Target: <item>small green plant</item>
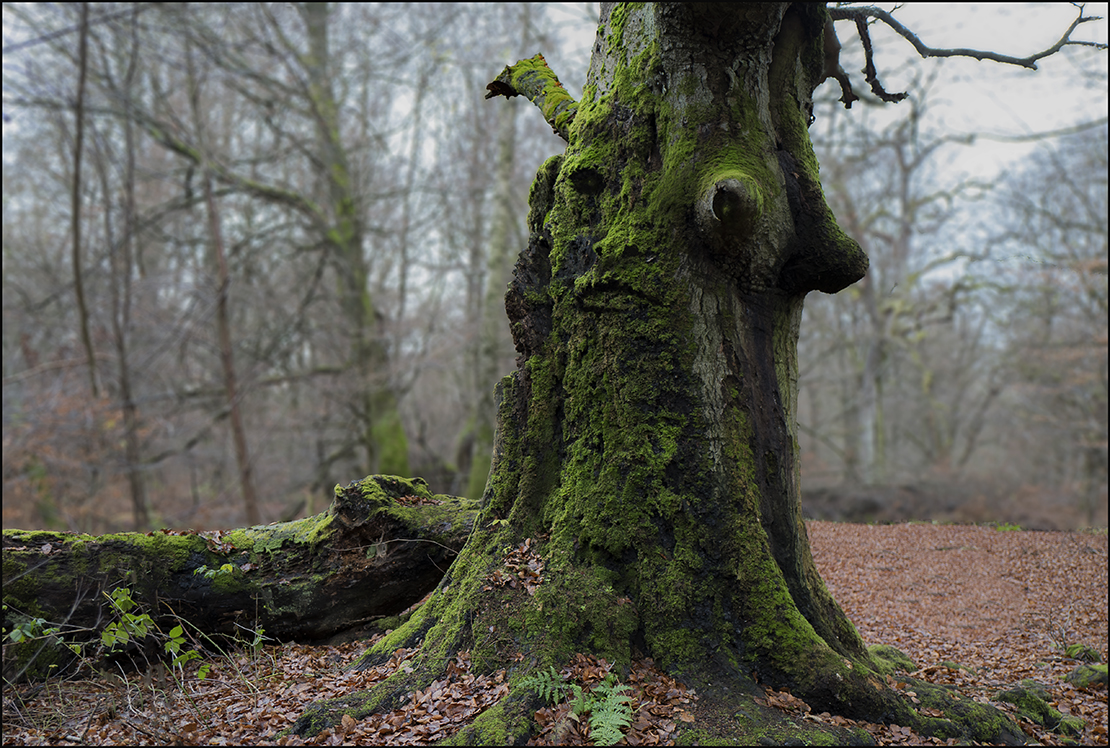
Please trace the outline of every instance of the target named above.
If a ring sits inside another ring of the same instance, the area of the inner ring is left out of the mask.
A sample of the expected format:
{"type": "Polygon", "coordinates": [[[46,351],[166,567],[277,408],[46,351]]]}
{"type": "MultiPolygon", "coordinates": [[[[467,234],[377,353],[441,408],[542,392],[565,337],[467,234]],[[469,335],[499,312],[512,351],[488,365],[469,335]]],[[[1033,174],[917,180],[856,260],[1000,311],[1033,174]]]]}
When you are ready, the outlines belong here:
{"type": "Polygon", "coordinates": [[[155,624],[147,613],[135,614],[129,612],[138,605],[131,597],[131,589],[122,587],[114,589],[110,595],[106,595],[119,616],[119,620],[113,622],[107,625],[101,633],[101,641],[107,651],[112,652],[119,644],[126,645],[133,638],[144,638],[155,628],[155,624]]]}
{"type": "MultiPolygon", "coordinates": [[[[58,632],[58,628],[45,628],[46,620],[41,618],[33,618],[16,625],[8,632],[7,636],[12,642],[17,643],[30,640],[42,636],[47,636],[52,635],[58,632]]],[[[5,604],[4,608],[6,611],[7,607],[5,604]]]]}
{"type": "Polygon", "coordinates": [[[995,529],[1000,532],[1015,531],[1021,531],[1022,527],[1020,525],[1007,522],[997,524],[995,529]]]}
{"type": "Polygon", "coordinates": [[[231,574],[235,572],[237,567],[234,564],[226,563],[218,568],[208,568],[203,566],[196,568],[193,572],[194,576],[199,575],[207,579],[212,579],[218,575],[231,574]]]}
{"type": "Polygon", "coordinates": [[[626,730],[630,727],[632,714],[628,686],[619,683],[615,675],[609,673],[604,680],[588,691],[576,684],[567,682],[552,666],[546,671],[541,671],[521,681],[522,687],[535,689],[544,700],[553,704],[561,702],[567,696],[573,694],[571,712],[575,720],[588,713],[589,737],[594,743],[600,745],[612,745],[622,739],[626,730]]]}
{"type": "Polygon", "coordinates": [[[235,625],[240,629],[254,637],[250,642],[244,642],[250,650],[252,654],[252,658],[260,653],[266,642],[274,640],[264,635],[265,630],[262,626],[254,629],[236,623],[235,625]]]}
{"type": "Polygon", "coordinates": [[[569,689],[562,676],[555,671],[554,667],[550,666],[548,671],[540,671],[524,679],[520,684],[525,688],[535,689],[543,700],[552,703],[557,703],[562,700],[569,689]]]}
{"type": "MultiPolygon", "coordinates": [[[[181,653],[181,646],[185,642],[183,626],[179,624],[170,630],[167,641],[162,645],[167,654],[173,656],[172,666],[183,669],[184,664],[190,661],[202,657],[194,648],[181,653]]],[[[197,672],[197,677],[202,680],[206,679],[212,663],[205,662],[200,665],[197,672]]]]}
{"type": "Polygon", "coordinates": [[[258,629],[253,631],[254,637],[249,646],[253,654],[257,655],[260,652],[266,641],[271,641],[272,639],[264,635],[265,628],[259,627],[258,629]]]}
{"type": "MultiPolygon", "coordinates": [[[[139,604],[131,598],[130,588],[116,588],[108,598],[120,616],[119,620],[109,624],[101,634],[101,642],[106,652],[113,652],[118,645],[125,645],[133,638],[141,639],[156,631],[161,634],[153,620],[146,613],[134,614],[129,612],[139,604]]],[[[194,659],[200,659],[201,655],[193,648],[182,652],[182,646],[185,642],[183,625],[178,624],[167,635],[163,635],[163,651],[172,658],[171,667],[183,669],[184,664],[194,659]]],[[[211,663],[203,663],[198,670],[198,679],[206,679],[211,663]]]]}
{"type": "MultiPolygon", "coordinates": [[[[68,648],[86,665],[97,669],[96,661],[103,655],[111,654],[131,643],[153,636],[160,641],[166,654],[172,658],[172,667],[181,669],[183,675],[183,665],[202,656],[194,649],[182,650],[186,641],[183,625],[177,625],[168,634],[163,634],[149,614],[138,612],[139,603],[132,598],[130,587],[118,587],[105,595],[115,616],[100,632],[95,654],[86,654],[85,647],[87,643],[63,641],[58,627],[47,627],[47,620],[40,618],[27,618],[5,631],[4,637],[16,644],[49,638],[68,648]]],[[[201,663],[197,673],[198,678],[205,679],[211,667],[210,663],[201,663]]],[[[252,646],[257,649],[264,638],[259,630],[252,646]]]]}

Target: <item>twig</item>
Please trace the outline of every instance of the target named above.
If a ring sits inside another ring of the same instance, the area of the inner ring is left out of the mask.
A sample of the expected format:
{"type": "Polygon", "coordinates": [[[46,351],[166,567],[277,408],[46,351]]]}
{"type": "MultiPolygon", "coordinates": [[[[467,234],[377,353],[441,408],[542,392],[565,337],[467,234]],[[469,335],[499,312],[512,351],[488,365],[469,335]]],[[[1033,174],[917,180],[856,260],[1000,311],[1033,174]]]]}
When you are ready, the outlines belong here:
{"type": "Polygon", "coordinates": [[[168,739],[165,733],[161,734],[161,735],[141,727],[126,717],[121,716],[121,720],[134,729],[157,740],[167,744],[172,744],[172,740],[168,739]]]}
{"type": "Polygon", "coordinates": [[[97,702],[97,703],[90,711],[83,731],[78,742],[84,743],[89,730],[91,726],[91,722],[97,711],[104,701],[105,697],[101,697],[97,702]]]}
{"type": "Polygon", "coordinates": [[[923,58],[962,56],[971,57],[981,61],[985,59],[1007,64],[1017,65],[1035,70],[1037,61],[1058,52],[1063,46],[1089,46],[1098,49],[1107,49],[1107,44],[1085,41],[1070,40],[1070,35],[1079,24],[1090,21],[1102,20],[1100,16],[1083,16],[1083,6],[1079,6],[1080,13],[1059,40],[1049,48],[1029,56],[1020,58],[989,51],[963,48],[942,49],[928,47],[912,32],[893,17],[889,12],[874,6],[862,6],[853,8],[845,7],[829,8],[829,15],[834,20],[852,20],[866,23],[866,19],[872,17],[882,21],[910,42],[923,58]]]}
{"type": "MultiPolygon", "coordinates": [[[[854,20],[867,59],[863,73],[872,90],[883,102],[896,102],[907,98],[907,93],[890,94],[885,91],[879,81],[873,59],[873,50],[868,28],[868,19],[873,18],[880,20],[912,44],[922,58],[960,56],[1021,66],[1036,71],[1038,60],[1056,53],[1065,46],[1086,46],[1107,50],[1108,44],[1086,41],[1071,40],[1070,36],[1080,23],[1101,20],[1101,16],[1083,16],[1083,6],[1080,4],[1078,16],[1055,44],[1040,52],[1021,58],[990,51],[964,48],[933,48],[926,45],[916,35],[894,18],[891,13],[875,6],[847,7],[828,8],[830,20],[854,20]]],[[[844,94],[841,100],[849,107],[853,96],[850,85],[838,77],[844,94]]]]}

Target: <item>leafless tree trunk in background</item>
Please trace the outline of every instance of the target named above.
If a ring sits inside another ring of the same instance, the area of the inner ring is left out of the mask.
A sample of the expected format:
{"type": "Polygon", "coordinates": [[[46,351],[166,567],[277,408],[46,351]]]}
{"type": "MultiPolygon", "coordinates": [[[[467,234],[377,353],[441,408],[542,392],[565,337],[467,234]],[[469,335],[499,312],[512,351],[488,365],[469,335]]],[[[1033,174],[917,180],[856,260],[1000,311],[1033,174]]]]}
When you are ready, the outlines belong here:
{"type": "Polygon", "coordinates": [[[89,331],[89,316],[85,298],[85,289],[82,274],[81,241],[81,171],[84,134],[84,103],[88,63],[88,2],[82,2],[81,7],[78,60],[78,82],[76,96],[73,176],[71,202],[72,259],[75,291],[81,338],[87,358],[91,396],[95,399],[99,397],[96,361],[89,331]]]}
{"type": "MultiPolygon", "coordinates": [[[[496,409],[493,386],[504,373],[500,368],[505,352],[507,324],[504,314],[504,299],[514,257],[518,250],[513,209],[513,174],[516,158],[517,107],[504,107],[498,113],[497,150],[491,223],[485,244],[486,251],[485,289],[478,311],[478,335],[475,342],[473,375],[474,379],[473,403],[468,438],[470,455],[464,495],[474,497],[481,497],[487,481],[493,450],[496,409]]],[[[528,50],[532,44],[531,7],[524,3],[521,7],[521,50],[528,50]]]]}
{"type": "Polygon", "coordinates": [[[465,495],[473,497],[481,496],[489,473],[493,447],[495,413],[494,386],[502,373],[499,369],[507,324],[503,312],[505,290],[515,252],[513,225],[511,179],[514,163],[516,117],[517,108],[505,107],[499,113],[498,150],[492,224],[488,236],[486,287],[481,307],[480,330],[476,345],[475,385],[470,468],[465,495]]]}
{"type": "Polygon", "coordinates": [[[346,152],[342,140],[338,105],[333,88],[332,76],[336,73],[329,49],[328,24],[329,11],[327,3],[304,3],[297,6],[306,26],[309,50],[302,62],[308,81],[308,95],[313,111],[319,169],[331,225],[326,236],[339,278],[339,296],[351,339],[351,363],[357,371],[359,392],[357,411],[361,445],[366,452],[368,470],[373,473],[408,475],[408,442],[397,410],[397,399],[392,387],[389,358],[379,330],[378,313],[369,290],[369,270],[363,247],[364,229],[359,196],[355,190],[346,152]]]}
{"type": "MultiPolygon", "coordinates": [[[[106,147],[98,160],[105,206],[105,238],[109,246],[112,275],[112,325],[117,357],[119,394],[123,413],[126,468],[136,529],[145,529],[150,526],[149,508],[142,469],[138,411],[132,391],[132,373],[129,358],[129,342],[131,322],[133,259],[138,238],[138,223],[135,206],[135,149],[134,126],[131,117],[124,117],[122,123],[125,135],[125,163],[123,194],[124,223],[122,235],[117,238],[111,224],[111,190],[107,172],[108,154],[106,147]]],[[[137,35],[137,18],[132,14],[130,29],[131,42],[123,84],[125,91],[132,92],[140,53],[137,35]]]]}
{"type": "Polygon", "coordinates": [[[995,289],[995,323],[1006,332],[1006,360],[1010,386],[1002,398],[1002,442],[1009,452],[1024,455],[1015,468],[1028,484],[1047,494],[1071,496],[1088,523],[1105,522],[1107,487],[1108,397],[1107,168],[1106,125],[1043,146],[1021,167],[1008,175],[1000,198],[1003,229],[992,238],[995,255],[1009,259],[1002,274],[993,266],[983,267],[995,289]]]}
{"type": "Polygon", "coordinates": [[[213,192],[206,145],[207,129],[201,107],[201,83],[194,65],[192,44],[187,43],[186,52],[189,98],[201,160],[201,171],[211,247],[217,271],[216,320],[221,364],[230,418],[230,424],[245,514],[249,524],[258,525],[262,522],[254,487],[251,462],[241,410],[234,359],[229,309],[230,277],[220,226],[220,216],[213,192]]]}

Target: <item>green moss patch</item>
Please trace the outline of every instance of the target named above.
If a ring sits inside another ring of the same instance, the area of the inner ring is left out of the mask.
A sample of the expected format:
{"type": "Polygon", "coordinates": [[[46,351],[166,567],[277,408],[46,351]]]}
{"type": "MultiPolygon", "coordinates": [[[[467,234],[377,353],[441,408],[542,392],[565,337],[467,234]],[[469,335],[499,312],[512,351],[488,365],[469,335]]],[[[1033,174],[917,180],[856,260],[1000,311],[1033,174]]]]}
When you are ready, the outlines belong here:
{"type": "Polygon", "coordinates": [[[1086,664],[1079,666],[1070,672],[1066,677],[1067,681],[1078,688],[1086,689],[1099,685],[1105,688],[1108,681],[1108,672],[1106,664],[1086,664]]]}
{"type": "Polygon", "coordinates": [[[997,701],[1004,701],[1016,705],[1022,718],[1032,721],[1060,734],[1074,736],[1081,734],[1085,724],[1083,720],[1073,717],[1065,716],[1050,706],[1049,702],[1052,697],[1042,685],[1031,679],[1025,679],[1019,686],[999,692],[993,697],[997,701]]]}
{"type": "Polygon", "coordinates": [[[886,645],[872,645],[867,648],[870,655],[876,666],[876,671],[883,675],[891,674],[896,671],[911,672],[917,669],[917,665],[904,653],[892,646],[886,645]]]}

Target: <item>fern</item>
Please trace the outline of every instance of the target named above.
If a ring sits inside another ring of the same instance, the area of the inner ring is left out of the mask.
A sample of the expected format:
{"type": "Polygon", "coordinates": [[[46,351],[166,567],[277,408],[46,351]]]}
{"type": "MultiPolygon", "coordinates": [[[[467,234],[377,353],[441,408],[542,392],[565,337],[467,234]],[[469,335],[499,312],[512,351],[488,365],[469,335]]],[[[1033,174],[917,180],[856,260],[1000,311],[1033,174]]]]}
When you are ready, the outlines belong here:
{"type": "Polygon", "coordinates": [[[525,688],[533,688],[537,690],[541,698],[552,703],[556,703],[562,700],[568,688],[561,675],[556,672],[553,666],[549,666],[548,671],[540,671],[522,681],[521,685],[525,688]]]}
{"type": "Polygon", "coordinates": [[[576,684],[571,684],[574,696],[571,709],[575,716],[591,711],[593,706],[593,702],[592,693],[586,691],[576,684]]]}
{"type": "Polygon", "coordinates": [[[630,690],[628,686],[617,683],[615,677],[611,674],[593,690],[589,721],[591,738],[596,745],[613,745],[624,737],[624,732],[630,727],[632,713],[630,703],[631,699],[625,692],[630,690]]]}
{"type": "Polygon", "coordinates": [[[522,687],[535,689],[544,700],[554,704],[572,695],[571,712],[576,721],[579,715],[588,713],[589,735],[594,744],[611,745],[620,741],[631,724],[631,699],[627,694],[629,687],[619,683],[614,675],[610,673],[605,680],[589,691],[576,684],[567,684],[562,676],[552,666],[546,671],[539,671],[521,682],[522,687]]]}

